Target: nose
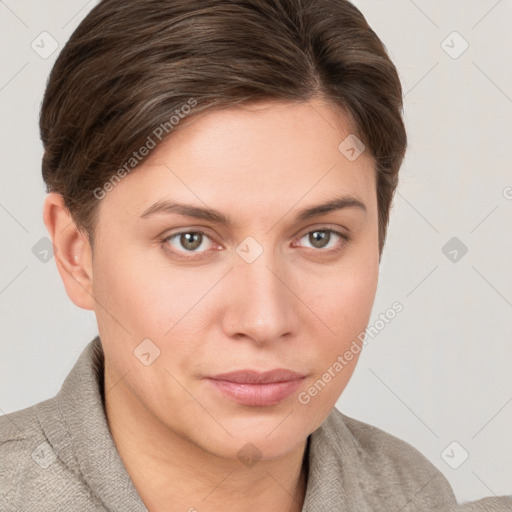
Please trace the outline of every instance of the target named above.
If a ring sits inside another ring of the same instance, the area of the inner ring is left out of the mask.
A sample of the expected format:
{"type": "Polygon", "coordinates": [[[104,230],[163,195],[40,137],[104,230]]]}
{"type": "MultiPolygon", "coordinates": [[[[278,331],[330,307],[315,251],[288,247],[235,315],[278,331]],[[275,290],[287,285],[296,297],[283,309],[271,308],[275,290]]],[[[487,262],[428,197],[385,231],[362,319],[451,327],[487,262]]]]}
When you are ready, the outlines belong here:
{"type": "Polygon", "coordinates": [[[289,275],[283,265],[279,266],[273,257],[265,251],[255,262],[248,263],[239,258],[229,276],[230,282],[227,288],[230,297],[225,301],[226,306],[222,321],[223,332],[231,338],[246,339],[261,345],[274,342],[286,336],[295,334],[298,326],[298,300],[290,289],[293,285],[290,281],[289,275]]]}

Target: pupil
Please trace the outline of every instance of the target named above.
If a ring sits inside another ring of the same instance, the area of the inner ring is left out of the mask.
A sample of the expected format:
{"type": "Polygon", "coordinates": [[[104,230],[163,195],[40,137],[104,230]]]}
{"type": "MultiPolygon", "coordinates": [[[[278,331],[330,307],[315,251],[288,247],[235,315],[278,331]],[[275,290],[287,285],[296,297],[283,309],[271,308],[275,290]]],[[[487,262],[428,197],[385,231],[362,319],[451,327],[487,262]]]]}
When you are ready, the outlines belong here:
{"type": "Polygon", "coordinates": [[[202,233],[186,233],[181,235],[180,242],[184,248],[191,250],[197,249],[201,245],[202,239],[202,233]]]}
{"type": "Polygon", "coordinates": [[[313,232],[309,235],[310,241],[313,246],[318,248],[322,248],[326,246],[329,241],[330,236],[328,232],[326,231],[317,231],[313,232]]]}

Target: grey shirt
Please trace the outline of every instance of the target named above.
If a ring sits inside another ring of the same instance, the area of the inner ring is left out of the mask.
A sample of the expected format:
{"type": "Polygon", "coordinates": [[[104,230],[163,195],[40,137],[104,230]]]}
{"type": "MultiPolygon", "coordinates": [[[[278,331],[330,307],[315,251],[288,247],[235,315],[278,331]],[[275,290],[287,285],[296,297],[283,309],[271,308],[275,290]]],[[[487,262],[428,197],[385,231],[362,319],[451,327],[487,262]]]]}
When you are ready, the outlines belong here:
{"type": "MultiPolygon", "coordinates": [[[[1,510],[5,512],[18,511],[40,512],[57,511],[119,511],[140,512],[147,511],[118,454],[105,417],[103,390],[103,354],[99,338],[95,338],[85,348],[55,397],[25,409],[0,417],[1,468],[0,473],[1,510]]],[[[453,492],[445,477],[412,446],[381,430],[351,418],[333,409],[326,420],[309,438],[307,457],[308,465],[308,480],[303,512],[366,511],[402,512],[423,511],[451,511],[457,507],[453,492]]],[[[460,510],[489,511],[512,511],[512,498],[493,498],[460,507],[460,510]]]]}

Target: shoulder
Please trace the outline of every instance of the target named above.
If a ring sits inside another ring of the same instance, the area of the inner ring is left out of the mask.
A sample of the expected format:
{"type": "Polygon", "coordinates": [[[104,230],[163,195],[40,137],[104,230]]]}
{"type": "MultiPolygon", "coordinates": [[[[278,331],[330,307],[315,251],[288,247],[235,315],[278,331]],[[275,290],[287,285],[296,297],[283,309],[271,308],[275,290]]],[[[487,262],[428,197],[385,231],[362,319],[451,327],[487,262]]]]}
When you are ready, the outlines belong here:
{"type": "Polygon", "coordinates": [[[35,406],[34,406],[12,413],[4,415],[0,418],[0,454],[3,462],[0,468],[0,476],[4,487],[7,479],[18,479],[20,474],[29,469],[31,465],[29,460],[35,461],[32,457],[33,452],[40,443],[44,442],[45,438],[44,434],[38,423],[35,406]]]}
{"type": "Polygon", "coordinates": [[[381,429],[350,417],[334,409],[326,422],[326,427],[332,435],[342,434],[348,430],[357,452],[360,461],[369,467],[393,473],[397,472],[415,475],[420,475],[437,473],[438,471],[418,450],[408,443],[381,429]]]}
{"type": "Polygon", "coordinates": [[[68,510],[72,499],[74,503],[79,502],[84,504],[83,511],[98,510],[97,506],[93,508],[89,491],[78,476],[71,471],[59,458],[45,435],[38,418],[38,407],[53,404],[54,398],[30,407],[0,417],[0,487],[2,491],[0,501],[0,509],[7,512],[22,510],[40,511],[47,510],[63,511],[68,510]]]}
{"type": "Polygon", "coordinates": [[[512,512],[512,494],[511,496],[491,497],[486,498],[473,502],[461,504],[457,510],[457,512],[512,512]]]}
{"type": "Polygon", "coordinates": [[[365,499],[376,509],[380,509],[386,503],[390,510],[403,506],[404,510],[439,511],[452,511],[456,505],[456,500],[452,488],[442,473],[424,456],[415,448],[406,442],[376,427],[347,416],[334,408],[324,425],[332,443],[348,445],[355,460],[353,464],[359,475],[359,485],[364,491],[365,499]]]}
{"type": "Polygon", "coordinates": [[[407,474],[420,475],[437,473],[438,471],[430,461],[415,448],[405,441],[379,428],[340,413],[333,415],[334,425],[342,422],[350,432],[359,451],[359,455],[366,464],[380,468],[388,468],[393,472],[399,471],[407,474]]]}

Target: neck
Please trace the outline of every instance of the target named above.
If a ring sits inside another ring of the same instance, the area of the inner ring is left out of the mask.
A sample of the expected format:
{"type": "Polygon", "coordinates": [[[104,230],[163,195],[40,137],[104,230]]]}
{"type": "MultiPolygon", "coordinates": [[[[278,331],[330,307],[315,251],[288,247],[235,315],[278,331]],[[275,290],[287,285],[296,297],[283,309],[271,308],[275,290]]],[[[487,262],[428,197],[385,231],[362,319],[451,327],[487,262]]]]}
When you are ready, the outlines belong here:
{"type": "Polygon", "coordinates": [[[152,415],[134,396],[121,380],[105,399],[105,407],[110,430],[122,461],[132,481],[147,509],[151,512],[204,512],[222,510],[226,512],[264,511],[269,512],[301,512],[307,483],[307,461],[306,442],[281,458],[269,460],[260,460],[250,467],[245,466],[237,459],[230,459],[208,452],[189,439],[174,432],[152,415]]]}

